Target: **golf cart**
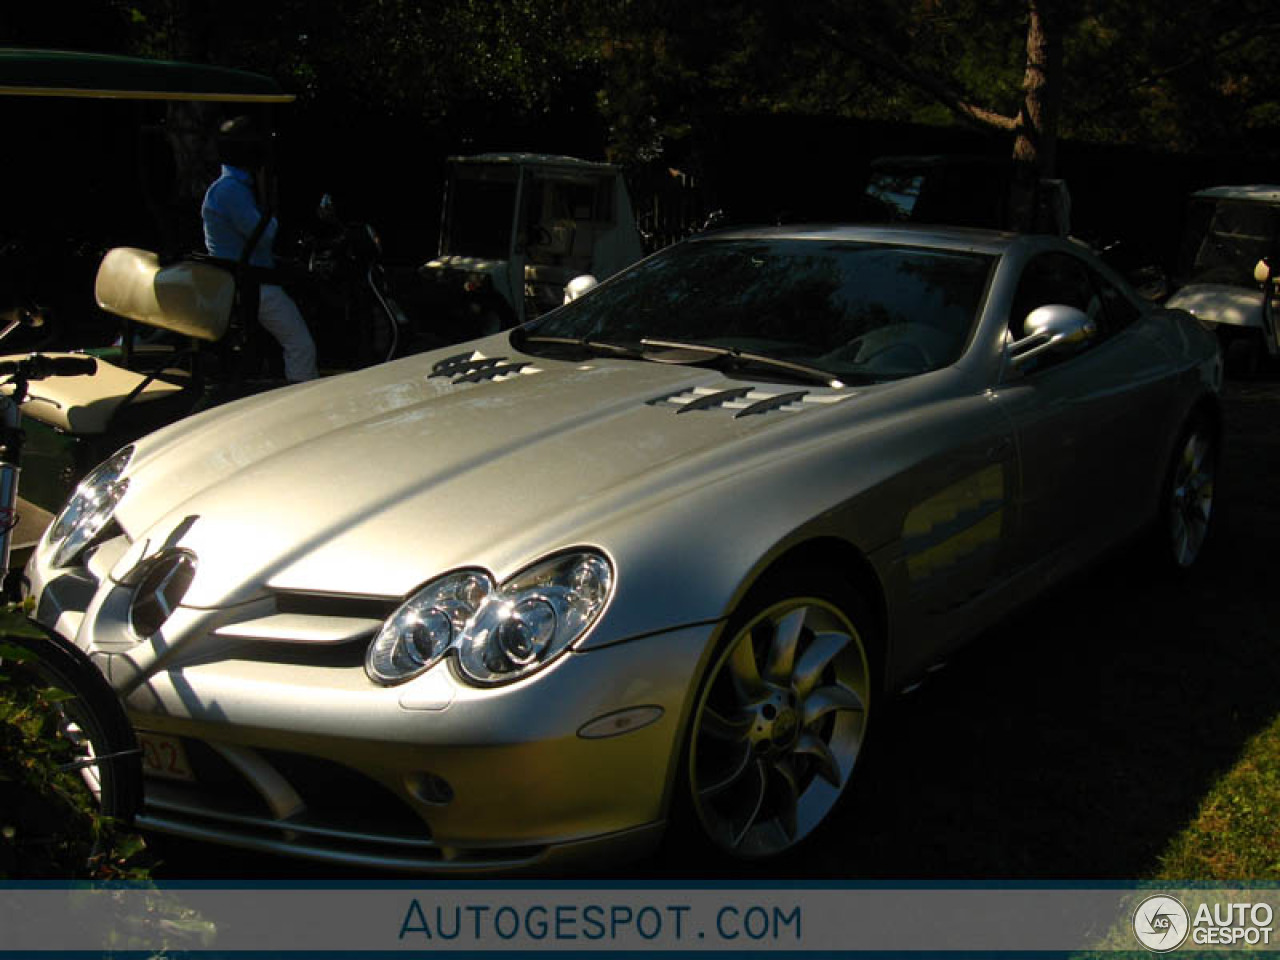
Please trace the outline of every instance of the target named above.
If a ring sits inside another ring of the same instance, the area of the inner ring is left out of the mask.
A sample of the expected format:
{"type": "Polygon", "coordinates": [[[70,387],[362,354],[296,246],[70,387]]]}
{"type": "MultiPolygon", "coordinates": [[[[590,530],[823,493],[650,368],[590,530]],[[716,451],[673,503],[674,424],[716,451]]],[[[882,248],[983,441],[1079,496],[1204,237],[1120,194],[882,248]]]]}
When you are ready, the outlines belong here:
{"type": "Polygon", "coordinates": [[[1277,334],[1273,265],[1280,265],[1277,255],[1280,238],[1280,185],[1216,186],[1192,194],[1180,255],[1179,288],[1169,300],[1167,306],[1185,309],[1215,326],[1222,344],[1229,374],[1240,376],[1252,375],[1263,358],[1280,356],[1280,339],[1277,334]]]}
{"type": "MultiPolygon", "coordinates": [[[[210,395],[208,372],[219,367],[210,361],[215,350],[228,355],[243,349],[249,332],[255,328],[257,282],[245,264],[196,259],[171,261],[144,250],[120,246],[108,252],[98,268],[94,295],[99,308],[121,320],[118,345],[90,350],[98,359],[94,375],[47,380],[31,391],[31,401],[23,410],[28,441],[24,452],[22,530],[40,534],[51,510],[63,501],[84,472],[125,442],[223,398],[210,395]],[[161,342],[144,346],[134,344],[138,330],[164,333],[161,342]]],[[[0,95],[145,101],[220,102],[247,109],[294,100],[269,78],[236,70],[193,64],[78,52],[0,49],[0,95]]],[[[17,333],[22,323],[40,319],[17,310],[5,332],[17,333]]],[[[31,537],[19,535],[15,549],[31,537]]]]}
{"type": "Polygon", "coordinates": [[[642,257],[642,247],[625,183],[619,167],[567,157],[516,153],[492,153],[475,156],[450,158],[438,256],[420,268],[435,321],[455,339],[466,339],[514,326],[564,302],[566,285],[577,276],[590,275],[601,281],[642,257]]]}

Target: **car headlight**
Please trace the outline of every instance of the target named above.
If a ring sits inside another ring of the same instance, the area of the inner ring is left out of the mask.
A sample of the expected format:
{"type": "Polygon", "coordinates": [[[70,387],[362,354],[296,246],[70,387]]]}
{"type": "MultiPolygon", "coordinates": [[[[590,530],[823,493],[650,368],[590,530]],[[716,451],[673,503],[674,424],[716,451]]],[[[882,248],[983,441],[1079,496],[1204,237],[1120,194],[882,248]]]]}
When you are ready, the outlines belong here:
{"type": "Polygon", "coordinates": [[[432,581],[407,600],[387,620],[367,652],[366,670],[371,679],[383,684],[399,683],[419,675],[453,651],[463,678],[476,685],[499,685],[523,678],[550,662],[587,632],[603,612],[613,589],[613,569],[603,555],[590,551],[576,551],[538,562],[497,587],[485,573],[462,570],[432,581]]]}
{"type": "Polygon", "coordinates": [[[133,454],[133,446],[127,446],[90,472],[78,486],[71,497],[51,525],[47,534],[47,547],[54,549],[53,565],[59,567],[64,567],[76,562],[85,547],[109,522],[117,505],[127,490],[128,482],[122,475],[133,454]]]}

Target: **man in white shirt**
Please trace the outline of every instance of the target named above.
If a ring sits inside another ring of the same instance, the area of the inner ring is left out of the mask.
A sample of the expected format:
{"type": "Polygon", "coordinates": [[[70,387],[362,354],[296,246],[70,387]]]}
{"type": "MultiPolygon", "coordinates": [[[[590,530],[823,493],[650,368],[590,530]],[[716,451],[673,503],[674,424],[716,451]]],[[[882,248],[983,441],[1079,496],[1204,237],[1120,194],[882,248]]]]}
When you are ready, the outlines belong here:
{"type": "MultiPolygon", "coordinates": [[[[210,185],[203,200],[202,211],[206,247],[210,256],[239,262],[247,246],[252,242],[248,262],[251,266],[272,269],[275,265],[273,246],[278,225],[273,216],[264,222],[255,192],[255,175],[265,167],[265,142],[248,117],[238,117],[221,124],[217,140],[222,175],[210,185]]],[[[283,348],[286,379],[295,383],[318,377],[315,345],[304,319],[293,300],[283,288],[275,284],[261,284],[258,320],[283,348]]]]}

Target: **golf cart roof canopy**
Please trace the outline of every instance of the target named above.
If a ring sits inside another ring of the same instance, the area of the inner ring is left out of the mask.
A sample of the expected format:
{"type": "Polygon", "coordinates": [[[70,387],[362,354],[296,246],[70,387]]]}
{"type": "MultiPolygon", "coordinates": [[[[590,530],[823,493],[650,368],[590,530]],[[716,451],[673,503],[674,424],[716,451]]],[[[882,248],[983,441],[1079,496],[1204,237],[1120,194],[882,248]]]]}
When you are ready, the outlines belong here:
{"type": "Polygon", "coordinates": [[[512,152],[498,152],[467,156],[449,156],[449,162],[456,164],[487,164],[534,167],[584,173],[616,173],[620,168],[611,164],[583,160],[567,156],[512,152]]]}
{"type": "Polygon", "coordinates": [[[1195,198],[1248,201],[1271,204],[1280,204],[1280,186],[1264,184],[1256,185],[1219,186],[1202,190],[1191,195],[1195,198]]]}
{"type": "Polygon", "coordinates": [[[270,77],[234,69],[198,64],[83,52],[0,48],[0,95],[40,96],[145,100],[211,101],[249,103],[281,103],[293,101],[296,97],[284,92],[270,77]]]}

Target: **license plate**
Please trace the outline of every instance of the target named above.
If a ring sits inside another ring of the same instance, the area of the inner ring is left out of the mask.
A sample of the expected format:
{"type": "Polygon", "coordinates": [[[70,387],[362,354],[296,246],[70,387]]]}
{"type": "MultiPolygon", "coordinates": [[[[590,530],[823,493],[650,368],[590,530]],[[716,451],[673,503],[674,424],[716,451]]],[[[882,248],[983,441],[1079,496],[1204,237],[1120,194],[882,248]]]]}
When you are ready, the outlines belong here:
{"type": "Polygon", "coordinates": [[[142,764],[144,775],[189,782],[195,781],[195,777],[189,763],[181,740],[175,737],[144,731],[137,731],[137,737],[142,753],[142,764]]]}

